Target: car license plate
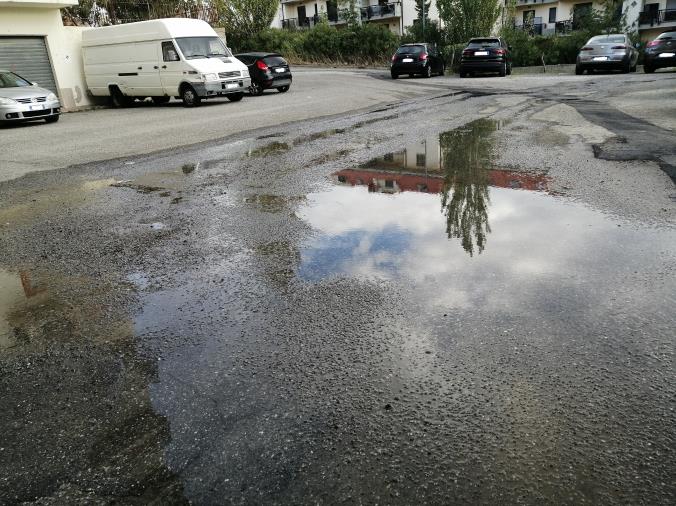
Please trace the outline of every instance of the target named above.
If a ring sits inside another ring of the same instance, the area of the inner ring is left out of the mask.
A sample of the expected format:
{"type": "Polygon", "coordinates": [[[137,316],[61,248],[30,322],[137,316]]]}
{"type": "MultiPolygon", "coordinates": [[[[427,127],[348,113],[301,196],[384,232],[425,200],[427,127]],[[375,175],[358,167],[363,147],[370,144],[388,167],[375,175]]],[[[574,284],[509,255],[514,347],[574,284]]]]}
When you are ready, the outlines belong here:
{"type": "Polygon", "coordinates": [[[276,67],[275,72],[280,73],[282,73],[286,71],[286,69],[284,68],[277,68],[276,67]]]}
{"type": "Polygon", "coordinates": [[[608,59],[608,57],[606,56],[598,56],[593,58],[593,61],[607,61],[608,59]]]}
{"type": "Polygon", "coordinates": [[[658,56],[660,57],[665,58],[670,58],[676,56],[676,53],[673,53],[669,52],[667,53],[662,53],[658,56]]]}
{"type": "Polygon", "coordinates": [[[486,51],[475,51],[474,54],[476,56],[488,56],[489,53],[486,51]]]}
{"type": "Polygon", "coordinates": [[[28,108],[32,111],[36,110],[40,110],[44,109],[44,105],[32,105],[28,108]]]}
{"type": "Polygon", "coordinates": [[[227,83],[226,85],[226,89],[232,89],[237,88],[239,87],[238,83],[227,83]]]}
{"type": "Polygon", "coordinates": [[[408,63],[413,62],[413,59],[411,58],[405,58],[401,60],[403,61],[401,62],[408,63]]]}

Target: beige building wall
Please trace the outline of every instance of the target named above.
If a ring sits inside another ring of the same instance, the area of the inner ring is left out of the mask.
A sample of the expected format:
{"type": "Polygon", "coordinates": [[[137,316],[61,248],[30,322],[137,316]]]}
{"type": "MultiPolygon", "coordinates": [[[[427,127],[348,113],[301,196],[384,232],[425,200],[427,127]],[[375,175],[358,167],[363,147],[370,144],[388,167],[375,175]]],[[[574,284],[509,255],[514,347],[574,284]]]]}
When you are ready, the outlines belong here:
{"type": "Polygon", "coordinates": [[[81,27],[64,27],[61,18],[60,10],[56,8],[28,7],[6,7],[0,2],[0,36],[41,36],[45,38],[60,99],[65,110],[75,110],[93,105],[91,98],[87,96],[83,70],[81,48],[81,27]]]}

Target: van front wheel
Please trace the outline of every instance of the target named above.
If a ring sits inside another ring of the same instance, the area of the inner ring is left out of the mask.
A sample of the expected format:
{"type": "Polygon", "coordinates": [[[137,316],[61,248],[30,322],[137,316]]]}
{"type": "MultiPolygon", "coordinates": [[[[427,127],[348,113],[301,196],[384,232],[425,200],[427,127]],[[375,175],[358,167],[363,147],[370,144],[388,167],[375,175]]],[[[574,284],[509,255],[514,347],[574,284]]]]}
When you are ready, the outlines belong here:
{"type": "Polygon", "coordinates": [[[193,87],[189,85],[185,85],[182,89],[181,96],[183,103],[184,107],[195,107],[200,105],[201,99],[195,91],[193,87]]]}
{"type": "Polygon", "coordinates": [[[227,97],[230,101],[235,102],[241,101],[244,96],[244,93],[240,92],[238,93],[232,93],[227,95],[227,97]]]}

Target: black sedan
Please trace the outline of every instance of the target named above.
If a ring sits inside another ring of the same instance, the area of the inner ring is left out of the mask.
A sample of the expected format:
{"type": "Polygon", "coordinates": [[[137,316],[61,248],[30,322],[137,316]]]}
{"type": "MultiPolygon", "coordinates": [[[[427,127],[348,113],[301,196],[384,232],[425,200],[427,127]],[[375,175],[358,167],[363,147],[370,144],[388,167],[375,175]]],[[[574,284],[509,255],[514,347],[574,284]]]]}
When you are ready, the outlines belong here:
{"type": "Polygon", "coordinates": [[[512,66],[511,49],[503,39],[496,37],[480,38],[471,39],[462,53],[460,64],[459,74],[461,78],[478,73],[497,73],[502,77],[512,74],[512,66]]]}
{"type": "Polygon", "coordinates": [[[400,75],[407,74],[411,77],[415,75],[421,75],[428,78],[433,74],[444,75],[445,69],[445,64],[443,58],[434,45],[425,43],[402,44],[393,56],[391,63],[391,75],[392,79],[397,79],[400,75]]]}
{"type": "Polygon", "coordinates": [[[262,95],[266,89],[276,89],[280,92],[283,93],[289,90],[292,82],[292,75],[287,61],[278,53],[255,52],[237,54],[234,56],[248,67],[251,79],[251,85],[249,89],[250,94],[257,96],[262,95]]]}
{"type": "Polygon", "coordinates": [[[644,54],[644,73],[651,73],[660,68],[669,67],[676,67],[676,31],[669,31],[661,34],[654,40],[647,44],[644,54]]]}

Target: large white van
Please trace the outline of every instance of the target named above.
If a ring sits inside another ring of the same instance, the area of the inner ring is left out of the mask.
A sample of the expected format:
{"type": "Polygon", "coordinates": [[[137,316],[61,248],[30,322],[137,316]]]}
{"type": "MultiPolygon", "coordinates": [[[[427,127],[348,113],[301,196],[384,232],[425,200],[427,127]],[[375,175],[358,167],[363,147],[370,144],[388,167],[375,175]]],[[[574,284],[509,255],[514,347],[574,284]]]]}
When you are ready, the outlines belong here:
{"type": "Polygon", "coordinates": [[[250,77],[247,67],[236,59],[208,23],[200,20],[172,18],[87,29],[82,34],[84,69],[87,86],[93,96],[110,96],[115,107],[128,105],[136,98],[151,97],[156,103],[168,102],[172,96],[182,99],[185,106],[191,107],[199,105],[201,99],[224,95],[232,101],[240,101],[250,84],[250,77]]]}

